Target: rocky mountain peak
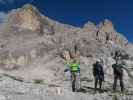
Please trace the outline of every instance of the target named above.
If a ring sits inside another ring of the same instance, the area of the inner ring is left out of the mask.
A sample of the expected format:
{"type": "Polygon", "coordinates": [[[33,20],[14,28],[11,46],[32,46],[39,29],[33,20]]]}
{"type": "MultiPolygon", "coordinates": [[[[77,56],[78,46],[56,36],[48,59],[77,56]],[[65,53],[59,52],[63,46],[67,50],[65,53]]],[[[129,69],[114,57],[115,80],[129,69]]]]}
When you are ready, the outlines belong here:
{"type": "Polygon", "coordinates": [[[93,22],[89,21],[86,23],[85,22],[84,28],[86,28],[90,26],[96,27],[95,26],[95,24],[93,22]]]}
{"type": "MultiPolygon", "coordinates": [[[[106,19],[102,22],[99,23],[101,24],[96,25],[92,22],[88,21],[83,27],[83,28],[74,27],[70,25],[63,24],[59,22],[53,20],[41,14],[37,8],[30,4],[26,4],[21,8],[19,8],[10,12],[7,22],[7,26],[5,28],[6,30],[9,29],[14,31],[8,33],[13,33],[15,32],[17,34],[21,33],[24,34],[29,34],[25,32],[22,31],[29,30],[32,32],[30,33],[39,33],[47,35],[52,35],[54,39],[58,45],[62,44],[63,45],[69,45],[68,41],[69,42],[78,41],[80,45],[80,43],[84,42],[82,46],[86,47],[86,45],[91,44],[92,44],[92,46],[96,44],[96,47],[98,44],[96,43],[101,43],[107,45],[107,43],[108,41],[112,43],[113,44],[118,44],[116,45],[125,47],[127,44],[127,39],[123,36],[118,33],[115,29],[113,24],[110,20],[106,19]],[[77,37],[76,41],[75,39],[74,41],[74,37],[77,37]],[[91,40],[97,40],[92,42],[91,40]],[[93,43],[96,42],[95,44],[93,43]]],[[[96,49],[94,48],[87,48],[86,51],[87,54],[89,50],[90,49],[95,49],[91,51],[95,52],[93,51],[96,49]]],[[[84,47],[80,47],[78,48],[82,48],[84,47]]],[[[81,51],[82,53],[82,50],[81,51]]]]}
{"type": "Polygon", "coordinates": [[[31,12],[37,12],[38,13],[39,12],[37,8],[34,6],[30,4],[26,4],[20,9],[23,10],[31,12]]]}
{"type": "Polygon", "coordinates": [[[88,31],[93,31],[91,30],[96,31],[97,29],[97,28],[95,24],[93,22],[89,21],[86,23],[85,24],[83,27],[83,29],[87,30],[88,31]]]}
{"type": "Polygon", "coordinates": [[[114,32],[115,30],[114,31],[114,26],[112,22],[110,20],[106,19],[97,26],[99,26],[99,30],[101,30],[103,32],[114,32]]]}
{"type": "Polygon", "coordinates": [[[111,26],[113,26],[113,24],[111,20],[107,19],[104,20],[104,25],[108,25],[107,24],[111,26]]]}
{"type": "Polygon", "coordinates": [[[41,15],[37,9],[37,8],[29,4],[24,5],[22,8],[19,8],[10,12],[6,23],[7,23],[6,29],[7,28],[10,30],[16,31],[16,30],[20,31],[24,30],[28,30],[36,32],[40,32],[41,28],[42,28],[41,25],[42,25],[41,22],[41,15]]]}
{"type": "Polygon", "coordinates": [[[104,27],[109,30],[114,30],[114,26],[112,22],[110,20],[106,19],[104,21],[104,27]]]}
{"type": "MultiPolygon", "coordinates": [[[[27,96],[28,100],[32,100],[33,99],[37,100],[36,97],[41,97],[40,100],[44,96],[45,100],[48,96],[51,97],[47,100],[52,100],[53,95],[55,100],[55,98],[57,91],[60,91],[62,96],[66,96],[66,100],[70,97],[71,88],[69,84],[70,82],[66,80],[64,69],[68,68],[67,64],[72,61],[73,58],[80,62],[81,68],[81,80],[83,88],[83,93],[78,93],[82,96],[78,100],[84,99],[83,98],[84,95],[86,100],[86,93],[88,96],[87,98],[93,97],[91,100],[103,100],[103,95],[105,99],[112,100],[109,95],[112,95],[111,86],[111,82],[113,85],[113,70],[111,66],[115,62],[113,58],[117,47],[121,52],[122,58],[128,66],[125,67],[130,71],[124,72],[124,80],[127,91],[133,93],[132,89],[133,85],[133,72],[132,68],[133,64],[133,45],[129,43],[125,37],[121,34],[116,31],[113,24],[110,20],[105,20],[96,25],[92,22],[88,21],[83,28],[75,27],[71,25],[63,24],[57,21],[51,19],[40,13],[37,8],[29,4],[27,4],[20,8],[11,11],[7,20],[6,26],[0,26],[0,76],[1,80],[0,85],[1,90],[0,91],[6,97],[8,96],[14,98],[10,100],[18,100],[17,98],[20,94],[20,98],[27,96]],[[105,66],[104,65],[105,76],[106,76],[103,89],[108,90],[103,93],[97,93],[94,96],[92,87],[94,83],[93,80],[93,74],[92,69],[93,65],[97,58],[102,58],[105,66]],[[7,30],[10,30],[7,33],[3,31],[3,27],[7,30]],[[35,33],[44,33],[40,36],[35,33]],[[34,85],[37,83],[39,85],[34,85]],[[23,82],[19,84],[19,82],[23,82]],[[20,34],[22,35],[15,35],[20,34]]],[[[127,100],[126,98],[121,100],[127,100]]],[[[71,100],[78,99],[75,98],[71,100]]],[[[6,98],[4,99],[1,100],[6,100],[6,98]]],[[[129,100],[133,100],[132,98],[129,100]]],[[[1,93],[0,96],[1,99],[1,93]]]]}

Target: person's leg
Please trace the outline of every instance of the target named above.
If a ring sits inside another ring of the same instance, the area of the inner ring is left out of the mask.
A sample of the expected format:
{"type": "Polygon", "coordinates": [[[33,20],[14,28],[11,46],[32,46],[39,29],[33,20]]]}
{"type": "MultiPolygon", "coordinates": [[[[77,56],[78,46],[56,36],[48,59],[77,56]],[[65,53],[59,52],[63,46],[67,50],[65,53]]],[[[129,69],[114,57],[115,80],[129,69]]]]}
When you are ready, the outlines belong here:
{"type": "Polygon", "coordinates": [[[124,86],[123,79],[123,75],[120,75],[119,80],[120,78],[120,82],[121,92],[124,92],[124,86]]]}
{"type": "Polygon", "coordinates": [[[118,77],[117,75],[114,75],[114,79],[113,90],[114,92],[116,89],[118,77]]]}
{"type": "Polygon", "coordinates": [[[72,76],[72,91],[75,92],[75,79],[76,81],[75,77],[76,79],[75,74],[73,71],[72,76]]]}
{"type": "Polygon", "coordinates": [[[80,89],[80,73],[78,73],[80,72],[76,73],[76,88],[78,92],[80,89]]]}
{"type": "Polygon", "coordinates": [[[102,79],[100,79],[99,82],[99,88],[101,91],[102,85],[102,79]]]}
{"type": "Polygon", "coordinates": [[[99,87],[100,91],[102,87],[102,83],[104,79],[104,77],[105,76],[101,75],[99,81],[99,87]]]}
{"type": "Polygon", "coordinates": [[[96,90],[97,90],[97,86],[98,80],[97,76],[95,76],[95,87],[94,85],[95,89],[96,90]]]}

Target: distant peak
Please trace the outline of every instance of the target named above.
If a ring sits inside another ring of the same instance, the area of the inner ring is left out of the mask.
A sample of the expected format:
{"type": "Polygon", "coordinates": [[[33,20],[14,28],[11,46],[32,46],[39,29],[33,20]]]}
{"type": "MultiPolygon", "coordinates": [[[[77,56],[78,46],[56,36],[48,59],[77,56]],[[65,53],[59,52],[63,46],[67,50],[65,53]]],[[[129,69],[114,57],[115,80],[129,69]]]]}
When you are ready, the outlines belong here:
{"type": "Polygon", "coordinates": [[[114,26],[111,20],[107,19],[105,19],[105,20],[101,22],[97,25],[98,29],[104,31],[102,30],[109,32],[115,31],[114,30],[114,26]]]}
{"type": "Polygon", "coordinates": [[[95,25],[93,22],[89,21],[86,23],[85,23],[84,27],[92,26],[96,26],[95,25]]]}
{"type": "Polygon", "coordinates": [[[30,4],[25,4],[24,6],[15,10],[11,12],[10,13],[7,21],[7,25],[8,25],[10,30],[14,30],[15,28],[15,32],[17,30],[29,30],[37,32],[40,31],[41,25],[41,15],[37,8],[34,6],[30,4]]]}
{"type": "Polygon", "coordinates": [[[26,9],[32,9],[37,8],[31,4],[26,4],[21,8],[26,9]]]}
{"type": "Polygon", "coordinates": [[[97,28],[95,24],[93,22],[89,21],[83,26],[84,29],[88,31],[93,30],[97,30],[97,28]]]}
{"type": "Polygon", "coordinates": [[[105,19],[104,21],[104,25],[108,24],[112,24],[113,25],[112,21],[108,19],[105,19]]]}
{"type": "Polygon", "coordinates": [[[30,4],[25,4],[20,10],[29,12],[30,14],[30,12],[39,13],[39,11],[34,5],[30,4]]]}

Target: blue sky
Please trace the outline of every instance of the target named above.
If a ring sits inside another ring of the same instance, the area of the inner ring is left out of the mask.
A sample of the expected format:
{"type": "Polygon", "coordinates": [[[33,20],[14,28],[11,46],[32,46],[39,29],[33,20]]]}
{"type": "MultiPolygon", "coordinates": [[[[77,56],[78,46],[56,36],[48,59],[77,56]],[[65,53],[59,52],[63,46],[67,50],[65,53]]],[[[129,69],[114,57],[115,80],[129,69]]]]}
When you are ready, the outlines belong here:
{"type": "Polygon", "coordinates": [[[61,22],[63,23],[70,24],[76,26],[83,26],[87,21],[91,21],[97,24],[105,19],[108,19],[112,21],[117,31],[125,35],[129,40],[129,41],[133,42],[133,4],[133,0],[0,0],[0,22],[3,20],[6,15],[6,13],[13,9],[20,7],[26,3],[30,3],[29,2],[36,6],[43,14],[51,18],[61,22]]]}

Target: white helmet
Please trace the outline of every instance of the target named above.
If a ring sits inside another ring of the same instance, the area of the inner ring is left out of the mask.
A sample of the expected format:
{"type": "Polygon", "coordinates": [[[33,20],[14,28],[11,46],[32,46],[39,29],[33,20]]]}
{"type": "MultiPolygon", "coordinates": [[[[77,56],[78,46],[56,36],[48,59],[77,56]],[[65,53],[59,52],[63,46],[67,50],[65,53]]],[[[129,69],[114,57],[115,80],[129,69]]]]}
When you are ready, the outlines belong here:
{"type": "Polygon", "coordinates": [[[96,59],[97,62],[101,62],[101,60],[100,59],[96,59]]]}
{"type": "Polygon", "coordinates": [[[101,55],[100,60],[103,60],[103,57],[101,55]]]}

